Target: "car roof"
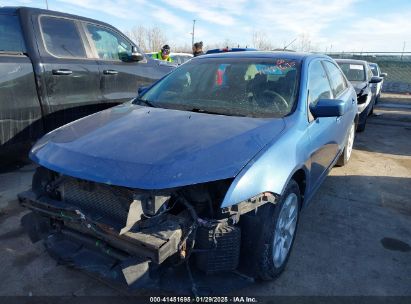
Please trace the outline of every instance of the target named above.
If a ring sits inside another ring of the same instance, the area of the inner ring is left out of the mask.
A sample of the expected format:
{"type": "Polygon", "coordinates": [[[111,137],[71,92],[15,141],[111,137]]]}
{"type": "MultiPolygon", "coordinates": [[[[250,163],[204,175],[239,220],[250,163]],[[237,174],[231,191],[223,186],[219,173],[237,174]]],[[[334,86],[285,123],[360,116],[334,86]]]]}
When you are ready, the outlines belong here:
{"type": "Polygon", "coordinates": [[[15,7],[0,7],[0,14],[16,14],[17,10],[17,8],[15,7]]]}
{"type": "Polygon", "coordinates": [[[171,51],[170,56],[179,56],[177,55],[184,56],[188,56],[193,57],[193,55],[189,53],[173,52],[172,53],[171,51]]]}
{"type": "Polygon", "coordinates": [[[17,6],[13,7],[1,7],[0,9],[0,13],[6,12],[10,12],[10,14],[15,14],[19,11],[25,11],[29,12],[29,14],[33,13],[38,14],[50,15],[70,18],[88,22],[93,23],[97,23],[101,25],[103,25],[110,28],[115,28],[113,25],[106,23],[96,19],[93,19],[81,16],[82,15],[77,15],[65,13],[58,11],[44,9],[22,6],[17,6]]]}
{"type": "Polygon", "coordinates": [[[218,53],[225,52],[231,52],[248,51],[257,51],[257,49],[253,48],[234,48],[224,47],[226,48],[221,48],[211,49],[206,51],[206,54],[218,53]]]}
{"type": "Polygon", "coordinates": [[[217,53],[202,55],[192,59],[199,60],[203,60],[213,58],[231,58],[235,59],[248,58],[270,58],[289,59],[293,60],[302,61],[309,58],[326,58],[331,59],[328,56],[319,54],[306,53],[302,53],[282,51],[248,51],[244,52],[231,52],[217,53]]]}
{"type": "Polygon", "coordinates": [[[338,63],[347,63],[360,64],[367,65],[368,63],[368,62],[364,60],[348,59],[333,59],[338,63]]]}

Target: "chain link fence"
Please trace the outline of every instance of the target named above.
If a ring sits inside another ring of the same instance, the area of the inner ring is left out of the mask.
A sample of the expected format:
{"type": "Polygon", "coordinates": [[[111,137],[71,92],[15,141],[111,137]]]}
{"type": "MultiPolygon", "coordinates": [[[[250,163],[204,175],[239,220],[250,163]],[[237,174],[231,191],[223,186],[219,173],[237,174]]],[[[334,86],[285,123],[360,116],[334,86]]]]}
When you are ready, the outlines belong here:
{"type": "Polygon", "coordinates": [[[364,60],[378,64],[382,73],[387,73],[388,75],[384,79],[382,92],[392,93],[411,94],[411,52],[402,52],[394,53],[376,52],[372,53],[368,52],[363,52],[359,53],[329,53],[328,55],[333,58],[355,59],[364,60]]]}

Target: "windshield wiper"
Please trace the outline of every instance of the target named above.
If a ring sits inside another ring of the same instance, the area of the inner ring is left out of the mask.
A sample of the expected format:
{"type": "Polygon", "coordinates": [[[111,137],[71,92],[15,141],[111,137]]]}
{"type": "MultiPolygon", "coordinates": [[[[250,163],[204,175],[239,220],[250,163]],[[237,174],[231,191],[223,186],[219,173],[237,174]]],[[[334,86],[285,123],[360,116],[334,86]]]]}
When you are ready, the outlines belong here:
{"type": "Polygon", "coordinates": [[[136,103],[141,105],[142,104],[147,105],[145,106],[153,107],[155,108],[156,106],[154,104],[147,100],[142,99],[137,97],[137,99],[136,97],[133,103],[136,103]]]}
{"type": "Polygon", "coordinates": [[[200,113],[213,114],[229,116],[238,116],[245,117],[245,115],[243,115],[235,113],[231,114],[232,113],[223,113],[212,111],[202,109],[198,108],[193,108],[190,110],[188,111],[200,113]]]}

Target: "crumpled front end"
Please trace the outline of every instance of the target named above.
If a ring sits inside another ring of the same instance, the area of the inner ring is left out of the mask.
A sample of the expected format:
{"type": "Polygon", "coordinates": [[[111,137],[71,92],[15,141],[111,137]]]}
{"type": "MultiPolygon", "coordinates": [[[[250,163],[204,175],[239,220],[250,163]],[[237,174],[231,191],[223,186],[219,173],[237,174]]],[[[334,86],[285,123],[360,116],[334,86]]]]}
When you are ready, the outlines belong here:
{"type": "Polygon", "coordinates": [[[370,88],[366,82],[352,82],[357,95],[358,113],[359,114],[361,114],[367,107],[371,101],[372,97],[372,92],[370,88]]]}
{"type": "Polygon", "coordinates": [[[34,176],[32,190],[19,194],[20,203],[34,212],[23,218],[23,224],[33,241],[44,240],[47,250],[59,260],[88,270],[92,269],[101,276],[134,285],[151,281],[154,272],[162,267],[175,266],[192,259],[197,268],[207,273],[236,270],[239,266],[241,242],[248,237],[241,232],[240,218],[268,202],[275,203],[275,195],[267,193],[236,205],[226,208],[219,208],[233,179],[227,179],[206,183],[161,190],[142,190],[104,184],[83,180],[61,174],[39,166],[34,176]]]}

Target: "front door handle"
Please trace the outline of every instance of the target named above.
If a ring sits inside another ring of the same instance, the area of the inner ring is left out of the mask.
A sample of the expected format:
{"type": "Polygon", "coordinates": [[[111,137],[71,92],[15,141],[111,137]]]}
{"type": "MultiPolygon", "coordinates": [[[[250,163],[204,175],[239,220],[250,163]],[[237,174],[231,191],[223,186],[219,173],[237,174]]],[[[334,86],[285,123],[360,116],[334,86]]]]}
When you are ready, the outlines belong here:
{"type": "Polygon", "coordinates": [[[114,75],[118,74],[118,71],[114,70],[110,70],[110,69],[108,70],[103,70],[103,74],[106,75],[114,75]]]}
{"type": "Polygon", "coordinates": [[[65,69],[53,69],[52,72],[53,75],[71,75],[73,72],[71,70],[65,69]]]}
{"type": "Polygon", "coordinates": [[[352,104],[355,104],[356,101],[353,97],[352,100],[352,104]]]}

